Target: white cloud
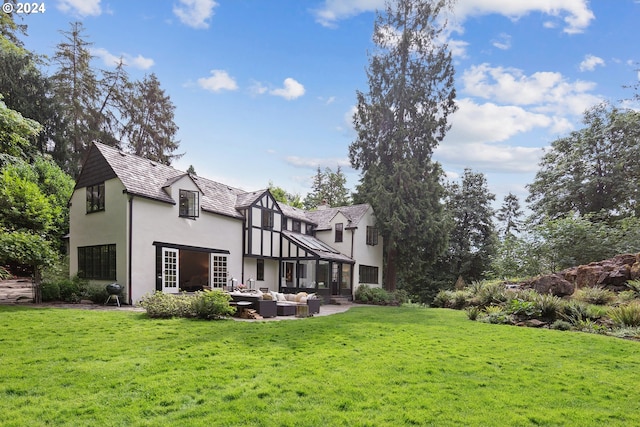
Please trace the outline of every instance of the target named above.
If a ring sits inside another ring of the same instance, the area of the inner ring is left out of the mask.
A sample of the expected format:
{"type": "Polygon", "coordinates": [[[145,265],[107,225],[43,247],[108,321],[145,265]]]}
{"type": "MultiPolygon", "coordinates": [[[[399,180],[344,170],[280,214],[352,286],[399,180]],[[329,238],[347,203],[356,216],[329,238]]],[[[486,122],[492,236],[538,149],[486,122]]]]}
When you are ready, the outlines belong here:
{"type": "Polygon", "coordinates": [[[504,50],[509,50],[511,47],[511,36],[507,34],[503,33],[501,33],[497,39],[492,40],[492,42],[493,46],[499,49],[504,50]]]}
{"type": "Polygon", "coordinates": [[[518,106],[502,106],[491,103],[478,104],[468,98],[457,101],[458,109],[450,118],[451,128],[447,135],[447,140],[470,142],[500,142],[508,140],[517,134],[530,131],[536,128],[548,128],[554,125],[553,119],[545,115],[528,111],[518,106]]]}
{"type": "Polygon", "coordinates": [[[602,58],[589,54],[584,57],[584,59],[579,65],[579,70],[583,72],[586,71],[593,71],[596,66],[604,66],[605,62],[602,58]]]}
{"type": "Polygon", "coordinates": [[[543,152],[541,148],[500,145],[494,145],[483,143],[469,143],[458,145],[448,145],[444,142],[434,151],[434,158],[441,162],[462,167],[470,167],[475,170],[481,170],[485,172],[509,172],[528,173],[538,171],[538,164],[543,152]]]}
{"type": "Polygon", "coordinates": [[[153,59],[143,57],[142,55],[133,56],[129,54],[124,53],[119,56],[113,54],[103,48],[98,48],[94,49],[91,49],[91,54],[102,59],[106,66],[115,67],[119,64],[121,60],[127,65],[137,69],[146,70],[152,67],[155,63],[153,59]]]}
{"type": "Polygon", "coordinates": [[[292,78],[286,78],[284,81],[284,86],[281,88],[271,90],[269,93],[275,96],[279,96],[284,98],[288,100],[292,100],[301,97],[305,92],[304,86],[292,78]]]}
{"type": "Polygon", "coordinates": [[[370,12],[375,10],[384,8],[384,0],[325,0],[324,4],[322,8],[314,11],[316,17],[316,21],[322,25],[328,27],[333,27],[336,25],[336,21],[354,16],[364,12],[370,12]]]}
{"type": "Polygon", "coordinates": [[[570,83],[560,72],[537,72],[527,77],[520,69],[499,67],[493,67],[485,63],[480,65],[473,66],[463,72],[461,79],[463,86],[462,91],[466,94],[500,103],[526,106],[532,106],[537,112],[554,113],[558,115],[581,115],[585,109],[601,101],[599,97],[590,93],[595,87],[595,83],[578,80],[570,83]]]}
{"type": "Polygon", "coordinates": [[[213,0],[179,0],[180,4],[173,7],[173,11],[182,23],[196,29],[205,29],[209,27],[209,21],[214,14],[213,10],[218,4],[213,0]]]}
{"type": "Polygon", "coordinates": [[[323,169],[327,167],[334,169],[338,166],[342,168],[351,168],[350,162],[348,158],[308,158],[296,156],[289,156],[285,158],[286,163],[298,167],[311,168],[315,168],[319,167],[323,169]]]}
{"type": "MultiPolygon", "coordinates": [[[[529,0],[525,1],[513,0],[465,0],[457,2],[454,11],[455,20],[460,24],[470,17],[492,14],[501,14],[513,19],[517,19],[530,13],[538,12],[555,17],[563,17],[565,25],[564,32],[571,34],[583,32],[589,25],[594,18],[593,12],[589,9],[588,0],[529,0]]],[[[335,26],[337,21],[362,13],[382,9],[384,5],[384,0],[325,0],[322,7],[314,11],[317,22],[325,26],[331,27],[335,26]]],[[[548,20],[543,26],[549,27],[548,20]]]]}
{"type": "Polygon", "coordinates": [[[214,92],[219,92],[223,90],[236,90],[238,87],[235,81],[226,71],[222,70],[211,70],[211,76],[206,78],[200,78],[196,81],[201,88],[214,92]]]}
{"type": "Polygon", "coordinates": [[[267,92],[268,88],[258,81],[252,81],[252,83],[249,87],[249,90],[252,95],[261,95],[267,92]]]}
{"type": "MultiPolygon", "coordinates": [[[[590,24],[595,17],[592,11],[589,9],[588,0],[530,0],[524,1],[502,0],[466,0],[457,2],[455,9],[455,15],[458,20],[463,21],[472,16],[478,16],[492,14],[499,14],[504,15],[512,19],[518,19],[533,12],[538,12],[555,17],[563,17],[565,24],[564,32],[571,34],[583,32],[590,24]]],[[[543,26],[549,27],[548,20],[543,26]]]]}
{"type": "Polygon", "coordinates": [[[91,16],[97,16],[102,13],[102,9],[100,5],[100,0],[58,0],[57,8],[64,13],[66,13],[82,17],[91,16]]]}

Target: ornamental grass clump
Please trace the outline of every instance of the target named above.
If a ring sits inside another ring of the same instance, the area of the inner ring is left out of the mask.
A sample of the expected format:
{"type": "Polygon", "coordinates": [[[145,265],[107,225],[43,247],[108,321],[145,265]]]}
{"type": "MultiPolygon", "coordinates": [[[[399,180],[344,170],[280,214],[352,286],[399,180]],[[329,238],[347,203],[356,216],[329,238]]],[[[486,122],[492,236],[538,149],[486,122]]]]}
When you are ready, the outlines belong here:
{"type": "Polygon", "coordinates": [[[548,321],[551,321],[556,319],[561,308],[563,303],[562,299],[556,296],[549,294],[537,294],[534,300],[534,302],[539,309],[541,318],[548,321]]]}
{"type": "Polygon", "coordinates": [[[627,304],[612,308],[609,311],[609,316],[612,321],[618,326],[623,327],[636,327],[640,326],[640,303],[636,302],[632,302],[627,304]]]}
{"type": "Polygon", "coordinates": [[[585,287],[575,292],[574,298],[585,303],[589,304],[602,305],[606,305],[611,303],[616,300],[616,294],[611,291],[599,286],[594,286],[592,287],[585,287]]]}

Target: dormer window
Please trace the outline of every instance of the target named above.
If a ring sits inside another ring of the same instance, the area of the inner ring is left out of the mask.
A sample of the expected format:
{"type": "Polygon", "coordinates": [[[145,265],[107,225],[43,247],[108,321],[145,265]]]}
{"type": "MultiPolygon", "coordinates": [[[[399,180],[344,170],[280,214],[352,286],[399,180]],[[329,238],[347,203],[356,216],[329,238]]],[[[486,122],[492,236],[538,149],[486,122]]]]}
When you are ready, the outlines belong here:
{"type": "Polygon", "coordinates": [[[105,211],[105,186],[104,182],[86,187],[86,212],[89,213],[101,211],[105,211]]]}
{"type": "Polygon", "coordinates": [[[301,231],[301,221],[297,220],[293,220],[292,225],[292,231],[300,233],[301,231]]]}
{"type": "Polygon", "coordinates": [[[181,190],[179,192],[179,213],[180,217],[190,218],[194,219],[199,216],[199,204],[198,191],[181,190]]]}

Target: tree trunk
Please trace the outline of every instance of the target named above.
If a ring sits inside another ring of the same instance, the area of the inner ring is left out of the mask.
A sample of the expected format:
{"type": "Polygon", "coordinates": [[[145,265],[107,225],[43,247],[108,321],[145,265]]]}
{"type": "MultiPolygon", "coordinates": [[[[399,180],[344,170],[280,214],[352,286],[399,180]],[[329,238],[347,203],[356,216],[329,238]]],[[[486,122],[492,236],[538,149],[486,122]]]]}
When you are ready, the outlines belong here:
{"type": "Polygon", "coordinates": [[[394,242],[390,242],[387,252],[386,263],[385,286],[386,290],[391,291],[395,291],[397,282],[397,249],[393,243],[394,242]]]}

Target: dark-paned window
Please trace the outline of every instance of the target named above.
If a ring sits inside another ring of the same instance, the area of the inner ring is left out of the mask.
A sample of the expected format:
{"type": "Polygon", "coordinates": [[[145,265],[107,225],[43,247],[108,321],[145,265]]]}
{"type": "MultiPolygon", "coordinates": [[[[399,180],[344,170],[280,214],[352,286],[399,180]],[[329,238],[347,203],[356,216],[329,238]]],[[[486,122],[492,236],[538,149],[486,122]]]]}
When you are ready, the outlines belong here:
{"type": "Polygon", "coordinates": [[[378,284],[378,267],[361,265],[359,267],[359,282],[369,284],[378,284]]]}
{"type": "Polygon", "coordinates": [[[86,212],[89,213],[93,212],[102,211],[105,209],[105,186],[104,182],[102,183],[86,187],[86,212]]]}
{"type": "Polygon", "coordinates": [[[105,280],[116,280],[116,244],[110,244],[108,245],[100,245],[94,246],[78,247],[78,276],[86,279],[105,280]]]}
{"type": "Polygon", "coordinates": [[[312,224],[308,224],[307,222],[306,227],[306,234],[309,235],[313,235],[314,229],[314,225],[312,224]]]}
{"type": "Polygon", "coordinates": [[[293,220],[292,225],[292,231],[300,233],[301,231],[301,221],[297,220],[293,220]]]}
{"type": "Polygon", "coordinates": [[[374,246],[378,244],[378,231],[376,227],[368,226],[367,225],[366,232],[366,244],[374,246]]]}
{"type": "Polygon", "coordinates": [[[342,242],[343,240],[343,223],[336,223],[335,226],[335,242],[342,242]]]}
{"type": "Polygon", "coordinates": [[[198,191],[181,190],[179,192],[179,213],[180,217],[196,218],[199,216],[198,191]]]}
{"type": "Polygon", "coordinates": [[[256,280],[260,281],[264,281],[264,259],[257,259],[257,261],[256,280]]]}
{"type": "Polygon", "coordinates": [[[288,220],[286,216],[283,215],[282,218],[282,222],[281,229],[283,230],[287,230],[287,224],[288,220]]]}
{"type": "Polygon", "coordinates": [[[264,209],[266,210],[262,210],[262,228],[268,229],[272,229],[274,226],[274,212],[269,210],[264,209]]]}

